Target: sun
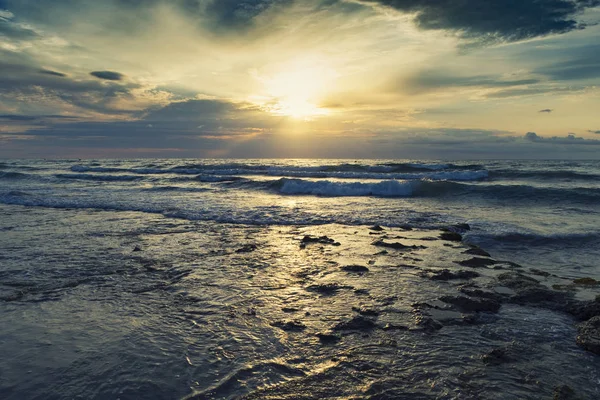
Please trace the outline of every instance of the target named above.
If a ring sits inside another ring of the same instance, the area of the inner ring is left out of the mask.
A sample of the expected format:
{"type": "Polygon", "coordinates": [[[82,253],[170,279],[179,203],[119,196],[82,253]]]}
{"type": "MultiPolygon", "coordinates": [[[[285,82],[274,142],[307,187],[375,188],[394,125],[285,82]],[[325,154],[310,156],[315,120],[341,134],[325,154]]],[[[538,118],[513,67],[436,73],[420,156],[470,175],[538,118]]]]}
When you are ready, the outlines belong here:
{"type": "Polygon", "coordinates": [[[328,110],[319,106],[319,101],[326,96],[336,77],[335,71],[314,60],[303,60],[286,63],[278,67],[275,73],[265,76],[258,76],[264,87],[269,104],[266,108],[272,113],[297,119],[308,119],[329,114],[328,110]]]}

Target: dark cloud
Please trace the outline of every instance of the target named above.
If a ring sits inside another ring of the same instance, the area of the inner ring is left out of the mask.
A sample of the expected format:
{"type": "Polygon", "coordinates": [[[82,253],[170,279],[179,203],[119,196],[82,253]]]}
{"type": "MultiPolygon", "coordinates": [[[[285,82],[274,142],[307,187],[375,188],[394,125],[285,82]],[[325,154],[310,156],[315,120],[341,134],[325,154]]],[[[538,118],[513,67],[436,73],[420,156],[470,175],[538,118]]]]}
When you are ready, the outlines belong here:
{"type": "Polygon", "coordinates": [[[591,130],[587,131],[590,133],[596,134],[600,134],[600,130],[595,130],[597,131],[591,130]]]}
{"type": "Polygon", "coordinates": [[[63,73],[55,71],[42,69],[38,71],[39,73],[53,76],[62,77],[66,77],[67,75],[63,73]]]}
{"type": "Polygon", "coordinates": [[[124,75],[120,73],[112,71],[94,71],[89,74],[97,78],[106,80],[115,81],[119,81],[123,79],[124,75]]]}
{"type": "Polygon", "coordinates": [[[76,117],[69,116],[55,115],[39,115],[35,116],[31,115],[7,114],[0,114],[0,120],[19,121],[34,121],[52,119],[75,119],[76,117]]]}
{"type": "Polygon", "coordinates": [[[544,95],[564,93],[569,93],[574,92],[585,89],[585,86],[565,87],[553,87],[545,86],[543,87],[515,88],[501,90],[491,93],[485,95],[486,98],[503,98],[518,97],[527,96],[544,95]]]}
{"type": "Polygon", "coordinates": [[[537,112],[541,113],[552,113],[553,111],[553,109],[543,109],[537,112]]]}
{"type": "Polygon", "coordinates": [[[434,70],[425,70],[395,85],[395,89],[405,90],[407,89],[412,92],[420,92],[455,87],[470,87],[501,88],[531,85],[541,82],[537,79],[529,79],[505,80],[498,76],[487,75],[465,76],[453,75],[442,71],[434,70]]]}
{"type": "Polygon", "coordinates": [[[600,140],[590,139],[586,139],[574,136],[576,134],[569,134],[565,137],[560,137],[556,136],[548,138],[542,137],[538,135],[534,132],[527,132],[524,137],[527,141],[539,143],[549,144],[572,145],[589,145],[596,146],[600,145],[600,140]]]}
{"type": "MultiPolygon", "coordinates": [[[[3,37],[10,39],[17,40],[31,40],[39,38],[40,36],[37,32],[31,29],[14,22],[8,18],[4,18],[0,15],[0,38],[3,37]]],[[[0,3],[0,11],[3,9],[0,3]]]]}
{"type": "Polygon", "coordinates": [[[595,45],[591,46],[585,46],[573,49],[564,49],[562,57],[568,56],[568,60],[551,63],[536,69],[535,72],[539,74],[545,75],[554,80],[562,80],[566,81],[596,79],[600,78],[600,45],[595,45]]]}
{"type": "Polygon", "coordinates": [[[551,34],[563,33],[584,27],[576,21],[575,17],[586,9],[600,5],[600,0],[497,0],[491,1],[469,0],[360,0],[365,4],[375,4],[391,8],[401,12],[415,15],[414,20],[421,29],[432,30],[448,30],[458,32],[462,37],[484,41],[516,41],[551,34]]]}

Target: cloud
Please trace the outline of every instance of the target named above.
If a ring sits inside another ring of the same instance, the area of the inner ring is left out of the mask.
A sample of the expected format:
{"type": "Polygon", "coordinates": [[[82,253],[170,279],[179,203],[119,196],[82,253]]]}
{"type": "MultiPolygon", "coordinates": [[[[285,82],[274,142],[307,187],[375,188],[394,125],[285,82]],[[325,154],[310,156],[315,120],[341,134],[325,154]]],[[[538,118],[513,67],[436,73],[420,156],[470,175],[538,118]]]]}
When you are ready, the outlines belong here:
{"type": "Polygon", "coordinates": [[[534,132],[527,132],[524,137],[525,140],[532,142],[548,144],[575,145],[589,145],[596,146],[600,145],[600,140],[580,138],[575,136],[577,135],[571,133],[564,137],[560,137],[556,136],[548,138],[542,137],[538,135],[534,132]]]}
{"type": "Polygon", "coordinates": [[[543,109],[537,112],[541,113],[552,113],[553,111],[553,109],[543,109]]]}
{"type": "MultiPolygon", "coordinates": [[[[36,31],[19,23],[13,21],[14,16],[11,12],[0,9],[0,38],[3,37],[15,40],[27,40],[38,39],[40,36],[36,31]]],[[[0,7],[2,5],[0,2],[0,7]]]]}
{"type": "Polygon", "coordinates": [[[547,35],[564,33],[585,27],[576,21],[575,17],[586,9],[600,5],[600,0],[498,0],[485,2],[480,0],[427,0],[360,0],[365,4],[373,4],[394,9],[403,13],[413,14],[416,23],[419,28],[429,30],[445,30],[454,31],[464,38],[482,41],[515,41],[547,35]]]}
{"type": "Polygon", "coordinates": [[[123,74],[117,72],[111,71],[94,71],[89,74],[97,78],[107,80],[114,81],[118,81],[123,80],[124,76],[123,74]]]}
{"type": "Polygon", "coordinates": [[[598,134],[600,134],[600,130],[595,130],[597,131],[592,130],[588,130],[589,133],[598,134]]]}
{"type": "Polygon", "coordinates": [[[43,69],[40,69],[38,72],[42,74],[43,74],[60,77],[66,77],[67,75],[63,73],[55,71],[43,69]]]}

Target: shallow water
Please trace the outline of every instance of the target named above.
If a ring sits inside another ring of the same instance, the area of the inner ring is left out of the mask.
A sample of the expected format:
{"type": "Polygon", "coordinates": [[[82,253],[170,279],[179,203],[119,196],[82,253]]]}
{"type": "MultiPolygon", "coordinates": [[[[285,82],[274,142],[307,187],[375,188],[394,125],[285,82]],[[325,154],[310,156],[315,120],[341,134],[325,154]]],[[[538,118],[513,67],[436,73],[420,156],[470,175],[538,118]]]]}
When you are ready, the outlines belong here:
{"type": "MultiPolygon", "coordinates": [[[[479,244],[497,259],[511,261],[558,275],[540,279],[545,285],[568,284],[576,277],[600,277],[599,251],[600,167],[597,162],[485,162],[269,160],[219,161],[176,160],[32,161],[0,162],[0,314],[3,322],[0,337],[0,397],[4,399],[172,399],[185,398],[318,399],[322,398],[391,399],[551,399],[554,386],[570,385],[581,398],[600,398],[600,360],[575,344],[576,321],[567,314],[537,307],[504,303],[498,313],[481,312],[472,317],[441,304],[439,298],[469,284],[493,288],[495,269],[485,269],[477,279],[444,282],[423,278],[424,269],[456,268],[465,245],[437,240],[438,228],[468,221],[472,229],[464,234],[465,243],[479,244]],[[377,237],[367,226],[382,224],[392,240],[428,248],[384,253],[370,243],[377,237]],[[334,330],[336,326],[360,315],[361,311],[376,323],[369,329],[334,330]],[[300,248],[303,235],[328,235],[341,245],[315,244],[300,248]],[[506,349],[510,359],[494,365],[482,361],[492,349],[506,349]],[[429,332],[417,323],[423,315],[443,322],[443,329],[429,332]],[[364,274],[342,271],[342,265],[364,265],[370,270],[364,274]],[[318,333],[333,333],[338,340],[331,344],[318,339],[318,333]]],[[[597,287],[578,288],[575,297],[589,299],[598,294],[597,287]]]]}

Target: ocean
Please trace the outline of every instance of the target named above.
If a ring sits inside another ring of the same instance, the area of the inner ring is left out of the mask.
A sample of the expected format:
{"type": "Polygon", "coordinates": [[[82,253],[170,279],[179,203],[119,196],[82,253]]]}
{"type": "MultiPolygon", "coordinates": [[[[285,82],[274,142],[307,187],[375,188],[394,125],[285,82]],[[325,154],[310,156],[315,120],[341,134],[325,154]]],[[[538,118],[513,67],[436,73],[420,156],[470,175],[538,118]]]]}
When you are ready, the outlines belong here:
{"type": "MultiPolygon", "coordinates": [[[[453,251],[481,248],[493,258],[527,271],[537,271],[537,279],[557,287],[581,278],[600,278],[600,161],[285,160],[138,159],[134,160],[0,160],[0,373],[1,399],[68,399],[285,398],[530,399],[551,398],[558,385],[566,385],[583,398],[600,398],[600,358],[575,345],[576,322],[571,315],[546,307],[507,301],[498,311],[470,313],[440,305],[436,297],[466,287],[424,279],[431,270],[456,264],[453,251]],[[372,248],[378,233],[367,228],[379,225],[394,238],[415,242],[414,254],[381,254],[372,248]],[[448,323],[434,333],[415,329],[415,314],[448,323]],[[431,236],[448,229],[462,235],[462,243],[436,246],[431,236]],[[358,315],[375,324],[367,328],[340,328],[340,321],[358,315]],[[361,264],[370,272],[356,276],[340,275],[339,266],[361,264]],[[483,362],[491,350],[501,348],[509,354],[501,363],[483,362]],[[454,323],[468,314],[478,316],[474,323],[454,323]],[[324,343],[331,330],[334,343],[324,343]]],[[[592,301],[598,293],[596,285],[569,291],[579,301],[592,301]]],[[[489,288],[496,272],[487,267],[475,283],[489,288]]]]}

